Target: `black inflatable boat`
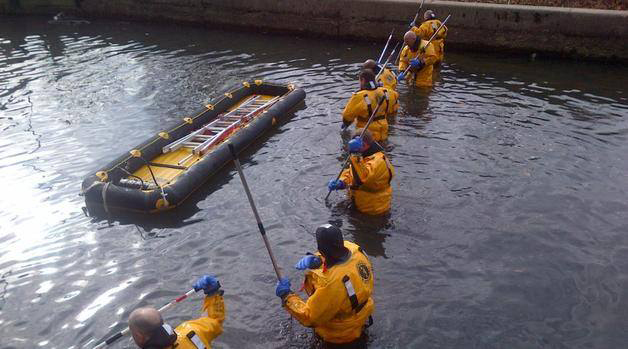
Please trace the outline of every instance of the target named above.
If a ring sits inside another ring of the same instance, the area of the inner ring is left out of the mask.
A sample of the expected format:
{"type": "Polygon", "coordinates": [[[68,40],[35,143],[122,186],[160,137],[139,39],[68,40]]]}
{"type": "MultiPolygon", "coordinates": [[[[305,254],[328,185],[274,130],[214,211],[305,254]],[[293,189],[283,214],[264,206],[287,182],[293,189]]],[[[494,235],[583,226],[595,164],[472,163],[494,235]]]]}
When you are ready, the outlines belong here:
{"type": "Polygon", "coordinates": [[[82,184],[82,190],[89,212],[128,211],[150,213],[158,212],[176,207],[232,159],[226,144],[233,144],[237,152],[241,151],[274,125],[290,117],[290,112],[304,100],[305,92],[291,84],[283,85],[257,80],[243,83],[240,87],[227,92],[191,117],[186,117],[179,123],[159,133],[85,178],[82,184]]]}

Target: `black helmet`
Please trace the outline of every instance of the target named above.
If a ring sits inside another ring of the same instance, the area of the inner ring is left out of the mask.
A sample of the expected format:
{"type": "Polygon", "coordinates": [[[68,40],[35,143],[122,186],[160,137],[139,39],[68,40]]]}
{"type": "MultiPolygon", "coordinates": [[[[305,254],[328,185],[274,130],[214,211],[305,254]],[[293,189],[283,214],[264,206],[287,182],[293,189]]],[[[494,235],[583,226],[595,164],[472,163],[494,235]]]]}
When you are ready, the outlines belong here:
{"type": "Polygon", "coordinates": [[[341,230],[337,227],[331,224],[323,224],[316,229],[316,237],[319,251],[325,258],[334,260],[342,258],[346,254],[347,250],[344,246],[344,241],[341,230]]]}

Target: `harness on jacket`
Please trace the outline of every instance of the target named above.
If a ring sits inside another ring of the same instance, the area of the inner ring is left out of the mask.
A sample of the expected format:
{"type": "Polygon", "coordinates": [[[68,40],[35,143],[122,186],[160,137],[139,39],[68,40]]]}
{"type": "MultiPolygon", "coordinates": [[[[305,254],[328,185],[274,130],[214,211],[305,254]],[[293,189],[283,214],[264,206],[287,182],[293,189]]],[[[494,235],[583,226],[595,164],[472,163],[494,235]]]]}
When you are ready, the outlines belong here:
{"type": "MultiPolygon", "coordinates": [[[[386,156],[382,147],[378,143],[374,142],[361,156],[366,157],[371,156],[378,152],[382,152],[383,156],[389,175],[388,184],[390,185],[393,176],[390,163],[386,156]]],[[[363,183],[360,178],[356,170],[351,166],[352,175],[355,183],[351,187],[351,189],[356,190],[361,190],[369,192],[371,190],[366,190],[361,187],[363,183]]]]}
{"type": "Polygon", "coordinates": [[[342,280],[343,283],[351,304],[353,310],[356,314],[360,312],[367,303],[369,301],[367,300],[362,303],[359,303],[355,290],[349,276],[345,275],[342,280]]]}
{"type": "Polygon", "coordinates": [[[148,341],[141,347],[144,349],[161,349],[171,347],[175,343],[177,339],[177,335],[175,331],[167,324],[163,324],[151,333],[150,333],[148,341]]]}
{"type": "Polygon", "coordinates": [[[190,331],[187,335],[186,337],[190,340],[197,349],[206,349],[205,345],[204,344],[200,338],[194,331],[190,331]]]}
{"type": "MultiPolygon", "coordinates": [[[[389,99],[388,95],[387,90],[384,89],[384,96],[386,99],[386,107],[384,115],[374,116],[373,121],[383,120],[386,119],[389,107],[389,99]]],[[[366,93],[362,95],[367,106],[368,116],[367,115],[366,120],[368,123],[368,119],[373,113],[372,103],[370,99],[366,93]]]]}
{"type": "MultiPolygon", "coordinates": [[[[352,283],[349,276],[345,275],[342,280],[349,299],[351,304],[352,309],[357,315],[361,311],[368,302],[368,299],[361,303],[360,304],[352,283]]],[[[372,316],[369,316],[369,322],[367,327],[371,326],[373,322],[372,316]]],[[[364,253],[360,247],[358,247],[358,251],[364,255],[368,260],[368,257],[364,253]]]]}

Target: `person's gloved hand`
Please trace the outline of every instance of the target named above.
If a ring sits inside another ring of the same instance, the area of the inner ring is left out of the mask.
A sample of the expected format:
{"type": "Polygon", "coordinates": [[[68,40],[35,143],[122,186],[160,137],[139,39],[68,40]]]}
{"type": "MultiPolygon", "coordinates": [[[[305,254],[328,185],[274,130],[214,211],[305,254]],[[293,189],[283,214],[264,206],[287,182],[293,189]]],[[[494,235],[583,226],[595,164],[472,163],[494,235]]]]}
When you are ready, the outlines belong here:
{"type": "Polygon", "coordinates": [[[404,79],[405,77],[405,72],[400,72],[397,76],[397,80],[400,81],[404,79]]]}
{"type": "Polygon", "coordinates": [[[276,295],[282,299],[290,293],[291,293],[291,286],[290,281],[286,278],[282,278],[284,279],[279,280],[276,285],[276,295]]]}
{"type": "Polygon", "coordinates": [[[296,262],[295,268],[298,270],[315,269],[319,268],[322,264],[322,263],[321,259],[317,256],[313,255],[307,255],[301,259],[297,264],[296,262]]]}
{"type": "Polygon", "coordinates": [[[418,70],[422,69],[424,65],[423,61],[415,58],[415,59],[410,60],[410,65],[413,69],[417,69],[418,70]]]}
{"type": "Polygon", "coordinates": [[[334,190],[338,190],[345,189],[346,187],[345,183],[341,180],[337,179],[333,179],[335,180],[330,180],[328,183],[328,188],[330,191],[334,190]]]}
{"type": "Polygon", "coordinates": [[[217,278],[208,275],[204,275],[197,280],[193,287],[195,291],[204,290],[204,293],[209,296],[217,292],[221,286],[217,278]]]}
{"type": "Polygon", "coordinates": [[[364,146],[364,144],[361,138],[353,138],[355,139],[351,139],[348,143],[348,149],[350,153],[361,153],[364,146]]]}

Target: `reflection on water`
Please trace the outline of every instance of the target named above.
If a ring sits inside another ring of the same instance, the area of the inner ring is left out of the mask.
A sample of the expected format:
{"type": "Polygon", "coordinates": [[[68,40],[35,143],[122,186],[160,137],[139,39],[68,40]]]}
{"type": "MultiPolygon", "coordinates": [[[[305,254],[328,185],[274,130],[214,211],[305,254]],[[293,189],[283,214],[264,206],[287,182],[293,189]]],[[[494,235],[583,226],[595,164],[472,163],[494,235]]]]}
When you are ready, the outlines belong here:
{"type": "MultiPolygon", "coordinates": [[[[570,62],[531,62],[517,58],[449,53],[433,91],[400,89],[401,112],[391,123],[388,153],[396,169],[392,212],[387,217],[367,217],[349,209],[344,194],[334,193],[329,206],[325,206],[326,182],[336,175],[343,157],[340,111],[355,86],[359,63],[378,53],[379,47],[357,43],[215,31],[166,25],[146,25],[109,21],[73,26],[55,26],[43,18],[5,18],[0,25],[0,313],[0,334],[6,347],[78,348],[91,345],[124,327],[129,312],[138,305],[159,305],[184,292],[199,274],[215,273],[225,288],[228,311],[224,334],[216,341],[221,348],[305,347],[312,337],[283,311],[274,295],[274,276],[239,181],[228,166],[178,210],[154,217],[120,217],[107,221],[83,216],[80,182],[86,174],[194,110],[229,87],[251,77],[296,83],[307,90],[306,108],[250,148],[241,159],[280,265],[297,285],[301,275],[291,268],[302,254],[315,248],[313,230],[321,223],[341,224],[347,238],[359,243],[371,257],[375,271],[377,312],[370,332],[372,347],[534,348],[619,348],[628,340],[625,325],[628,256],[627,213],[628,171],[627,68],[570,62]]],[[[178,305],[165,316],[172,325],[199,314],[199,297],[178,305]]],[[[125,339],[117,347],[133,347],[125,339]]]]}

